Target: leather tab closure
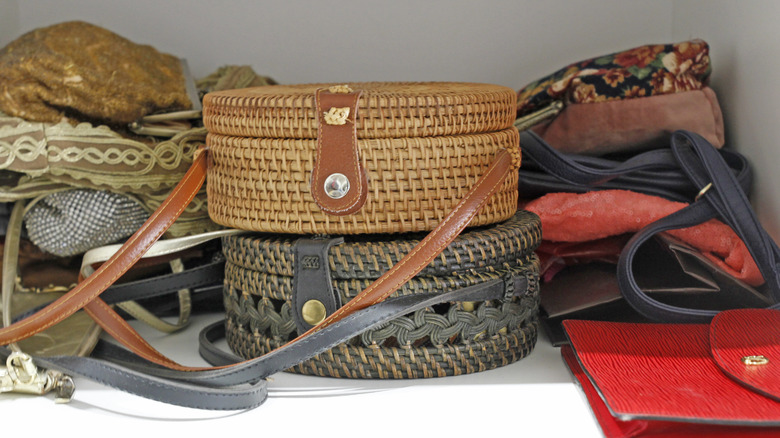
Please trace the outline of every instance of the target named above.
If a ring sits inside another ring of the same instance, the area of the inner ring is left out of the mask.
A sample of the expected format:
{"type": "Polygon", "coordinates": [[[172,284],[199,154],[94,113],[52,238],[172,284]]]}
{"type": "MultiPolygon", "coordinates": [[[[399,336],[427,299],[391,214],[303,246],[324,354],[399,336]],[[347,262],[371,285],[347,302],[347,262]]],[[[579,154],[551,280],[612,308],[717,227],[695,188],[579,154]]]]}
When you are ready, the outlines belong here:
{"type": "Polygon", "coordinates": [[[357,141],[356,122],[361,91],[353,91],[343,86],[316,90],[316,108],[319,124],[316,156],[311,181],[311,193],[318,206],[324,211],[333,215],[346,215],[358,211],[365,203],[367,196],[367,175],[361,164],[357,141]]]}
{"type": "Polygon", "coordinates": [[[294,252],[295,259],[292,297],[293,311],[293,317],[299,334],[304,333],[341,307],[341,300],[338,292],[333,289],[328,261],[328,252],[331,247],[345,242],[343,238],[317,239],[302,238],[295,241],[294,252]]]}
{"type": "Polygon", "coordinates": [[[768,309],[740,309],[721,312],[712,320],[710,331],[710,346],[714,361],[724,373],[745,387],[770,398],[780,401],[780,311],[768,309]]]}

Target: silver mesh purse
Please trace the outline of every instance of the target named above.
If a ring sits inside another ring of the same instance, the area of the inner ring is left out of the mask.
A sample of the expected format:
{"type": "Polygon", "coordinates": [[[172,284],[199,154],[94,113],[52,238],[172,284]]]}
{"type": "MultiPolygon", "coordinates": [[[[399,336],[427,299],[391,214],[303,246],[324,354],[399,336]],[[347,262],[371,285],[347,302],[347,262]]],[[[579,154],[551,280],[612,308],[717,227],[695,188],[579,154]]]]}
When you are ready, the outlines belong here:
{"type": "Polygon", "coordinates": [[[83,253],[90,249],[119,241],[133,234],[143,223],[148,218],[148,214],[141,205],[128,196],[105,191],[89,189],[75,189],[47,195],[29,209],[24,218],[28,235],[31,241],[44,251],[58,256],[65,257],[83,253]]]}

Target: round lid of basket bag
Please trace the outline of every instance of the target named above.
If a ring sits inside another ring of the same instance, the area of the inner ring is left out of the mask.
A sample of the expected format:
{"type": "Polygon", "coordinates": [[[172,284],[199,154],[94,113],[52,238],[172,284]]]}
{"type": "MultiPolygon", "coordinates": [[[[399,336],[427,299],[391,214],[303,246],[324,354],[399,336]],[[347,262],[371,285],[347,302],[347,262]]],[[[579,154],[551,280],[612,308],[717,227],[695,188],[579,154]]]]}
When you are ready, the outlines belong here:
{"type": "Polygon", "coordinates": [[[315,96],[317,89],[346,89],[361,92],[356,121],[357,138],[397,138],[443,136],[491,132],[511,127],[515,118],[516,93],[511,88],[490,84],[447,82],[365,82],[361,83],[278,85],[215,92],[205,95],[203,103],[203,122],[211,133],[241,137],[317,139],[318,131],[315,96]]]}

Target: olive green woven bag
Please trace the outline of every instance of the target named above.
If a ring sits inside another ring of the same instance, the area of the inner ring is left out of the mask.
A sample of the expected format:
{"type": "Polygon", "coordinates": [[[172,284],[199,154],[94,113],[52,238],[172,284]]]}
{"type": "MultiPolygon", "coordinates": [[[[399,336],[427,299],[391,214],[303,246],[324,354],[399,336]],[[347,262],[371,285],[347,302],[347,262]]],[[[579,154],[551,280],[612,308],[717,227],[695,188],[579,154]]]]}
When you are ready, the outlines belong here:
{"type": "MultiPolygon", "coordinates": [[[[539,295],[538,279],[539,263],[533,251],[541,240],[539,218],[531,212],[521,211],[506,222],[474,229],[463,234],[429,265],[397,291],[392,296],[438,293],[480,285],[496,279],[503,280],[505,287],[504,299],[479,302],[454,302],[420,310],[363,333],[349,341],[299,364],[289,371],[313,375],[354,378],[422,378],[464,374],[491,369],[517,361],[531,352],[537,339],[539,295]]],[[[233,351],[247,359],[262,355],[288,342],[297,335],[296,312],[306,313],[305,304],[296,306],[296,266],[307,268],[307,260],[296,260],[296,237],[264,234],[250,234],[223,238],[223,251],[226,258],[225,295],[227,342],[233,351]]],[[[370,235],[345,237],[345,242],[327,247],[327,264],[333,290],[342,302],[350,300],[393,265],[417,243],[420,235],[370,235]]]]}

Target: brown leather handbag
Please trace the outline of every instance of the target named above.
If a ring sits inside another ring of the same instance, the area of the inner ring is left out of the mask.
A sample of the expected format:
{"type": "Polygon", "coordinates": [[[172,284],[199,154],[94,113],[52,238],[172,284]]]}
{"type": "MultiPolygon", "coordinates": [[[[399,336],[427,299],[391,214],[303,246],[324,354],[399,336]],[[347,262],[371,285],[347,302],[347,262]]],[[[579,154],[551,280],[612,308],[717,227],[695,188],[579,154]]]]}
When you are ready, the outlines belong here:
{"type": "Polygon", "coordinates": [[[205,147],[196,152],[191,169],[147,222],[108,261],[66,295],[34,315],[0,330],[0,344],[4,345],[31,336],[84,308],[107,332],[143,360],[128,358],[127,353],[107,352],[113,360],[90,358],[35,358],[39,365],[86,376],[139,395],[185,406],[216,409],[243,409],[261,404],[266,394],[264,378],[324,351],[377,324],[441,302],[491,300],[512,293],[512,285],[498,280],[485,287],[460,289],[450,292],[386,298],[431,263],[466,227],[505,222],[517,211],[517,172],[520,162],[519,137],[514,125],[515,95],[512,89],[492,85],[451,83],[357,83],[266,87],[211,93],[204,100],[204,123],[209,131],[205,147]],[[223,367],[196,368],[179,365],[149,346],[99,295],[122,275],[158,240],[200,189],[207,175],[210,218],[224,226],[253,231],[302,234],[351,234],[429,231],[428,235],[363,291],[286,345],[260,357],[223,367]]]}

